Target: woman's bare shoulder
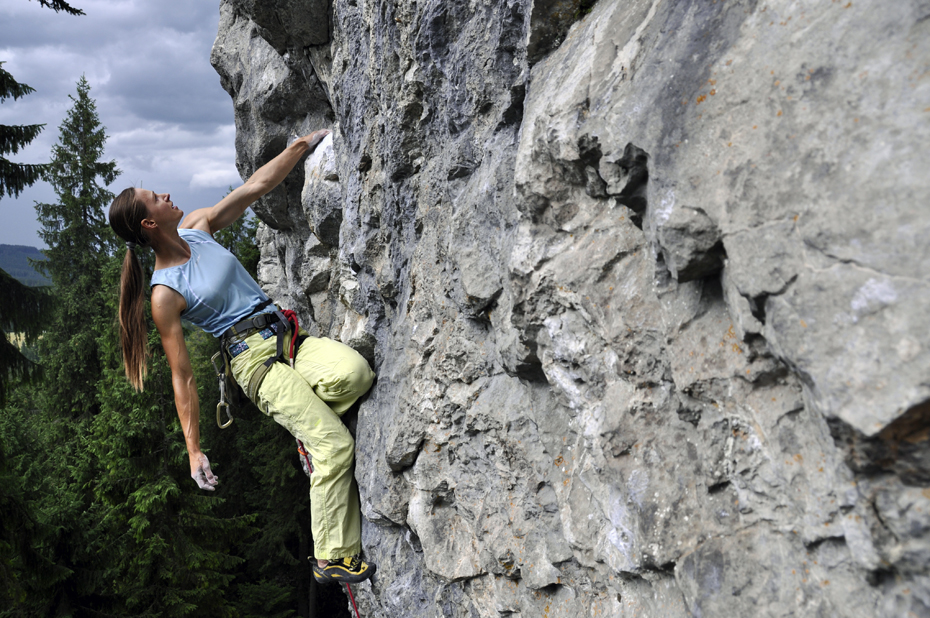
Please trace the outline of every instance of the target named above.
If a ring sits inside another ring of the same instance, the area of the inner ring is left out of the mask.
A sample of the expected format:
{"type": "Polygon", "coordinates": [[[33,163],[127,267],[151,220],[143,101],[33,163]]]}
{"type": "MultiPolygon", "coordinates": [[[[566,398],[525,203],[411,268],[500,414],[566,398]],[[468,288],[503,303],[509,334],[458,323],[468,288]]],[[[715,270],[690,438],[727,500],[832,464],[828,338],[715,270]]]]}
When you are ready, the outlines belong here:
{"type": "Polygon", "coordinates": [[[179,229],[193,229],[203,231],[212,235],[208,217],[210,209],[206,208],[202,208],[193,211],[187,215],[179,226],[179,229]]]}
{"type": "Polygon", "coordinates": [[[151,306],[153,319],[160,331],[165,326],[172,322],[176,321],[180,324],[180,317],[186,306],[186,302],[181,294],[167,286],[155,284],[152,289],[151,306]]]}

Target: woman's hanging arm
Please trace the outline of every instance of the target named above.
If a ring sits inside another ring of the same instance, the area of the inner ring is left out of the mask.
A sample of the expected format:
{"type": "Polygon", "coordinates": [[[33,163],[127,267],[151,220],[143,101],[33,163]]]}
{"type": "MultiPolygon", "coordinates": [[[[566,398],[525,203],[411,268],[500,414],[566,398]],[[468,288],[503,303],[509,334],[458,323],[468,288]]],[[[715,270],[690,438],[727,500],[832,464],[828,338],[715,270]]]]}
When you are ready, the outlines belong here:
{"type": "Polygon", "coordinates": [[[218,480],[212,472],[209,461],[200,447],[199,412],[199,401],[196,382],[184,338],[180,315],[185,307],[185,302],[182,296],[175,291],[162,285],[155,285],[152,294],[152,313],[155,324],[160,334],[163,346],[171,371],[176,407],[189,456],[192,477],[201,489],[213,491],[218,480]]]}
{"type": "Polygon", "coordinates": [[[280,154],[260,168],[241,186],[233,191],[213,207],[193,211],[179,227],[203,230],[212,234],[228,226],[241,216],[249,206],[280,184],[303,156],[314,149],[325,136],[329,134],[329,130],[324,129],[299,138],[292,143],[280,154]]]}

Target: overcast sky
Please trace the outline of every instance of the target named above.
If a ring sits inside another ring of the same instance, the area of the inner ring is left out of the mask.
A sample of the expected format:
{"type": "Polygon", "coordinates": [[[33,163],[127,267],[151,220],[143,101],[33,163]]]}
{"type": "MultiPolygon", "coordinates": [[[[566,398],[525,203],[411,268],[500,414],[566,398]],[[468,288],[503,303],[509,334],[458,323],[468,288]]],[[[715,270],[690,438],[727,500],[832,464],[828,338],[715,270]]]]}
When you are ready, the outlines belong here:
{"type": "MultiPolygon", "coordinates": [[[[108,132],[105,160],[115,160],[123,173],[109,188],[115,194],[127,186],[142,186],[160,192],[170,192],[176,205],[186,212],[216,203],[230,186],[241,184],[235,165],[233,106],[209,60],[219,21],[219,0],[69,0],[70,4],[85,11],[85,17],[57,13],[29,0],[0,0],[0,61],[18,82],[27,84],[37,91],[16,101],[9,99],[0,105],[0,125],[47,123],[45,129],[29,147],[7,158],[20,163],[46,163],[58,138],[58,129],[72,103],[68,96],[76,94],[76,83],[83,73],[91,86],[90,96],[96,100],[99,117],[108,132]]],[[[15,198],[0,198],[0,243],[45,247],[39,238],[34,202],[53,202],[56,194],[42,181],[15,198]]]]}

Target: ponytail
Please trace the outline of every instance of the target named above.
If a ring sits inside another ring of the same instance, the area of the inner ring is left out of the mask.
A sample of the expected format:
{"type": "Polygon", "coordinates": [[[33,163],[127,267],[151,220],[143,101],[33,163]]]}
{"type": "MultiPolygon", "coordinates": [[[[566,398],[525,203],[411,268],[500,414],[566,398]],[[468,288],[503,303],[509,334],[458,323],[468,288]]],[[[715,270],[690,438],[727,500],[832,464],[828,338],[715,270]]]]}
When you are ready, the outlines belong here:
{"type": "Polygon", "coordinates": [[[121,192],[111,205],[109,213],[110,224],[116,233],[127,242],[127,252],[123,262],[121,275],[119,311],[120,339],[126,376],[136,391],[142,391],[144,380],[147,374],[148,344],[148,336],[145,312],[144,277],[140,261],[135,254],[135,246],[147,246],[148,238],[140,223],[147,215],[147,209],[143,203],[135,199],[135,189],[129,188],[121,192]]]}
{"type": "Polygon", "coordinates": [[[119,310],[120,336],[125,372],[132,386],[138,391],[142,391],[144,380],[147,374],[148,338],[146,319],[144,308],[144,278],[140,262],[132,249],[127,249],[121,273],[119,310]]]}

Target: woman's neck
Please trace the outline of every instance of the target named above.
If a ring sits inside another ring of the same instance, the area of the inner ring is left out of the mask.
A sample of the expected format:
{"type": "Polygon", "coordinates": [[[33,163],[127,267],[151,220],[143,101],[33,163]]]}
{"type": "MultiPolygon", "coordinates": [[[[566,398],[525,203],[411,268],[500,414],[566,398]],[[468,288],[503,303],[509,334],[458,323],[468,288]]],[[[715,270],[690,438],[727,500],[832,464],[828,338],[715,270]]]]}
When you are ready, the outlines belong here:
{"type": "Polygon", "coordinates": [[[190,259],[191,253],[190,247],[186,241],[180,237],[177,227],[170,230],[164,230],[160,229],[151,237],[150,244],[154,251],[156,256],[155,270],[177,266],[185,264],[190,259]]]}

